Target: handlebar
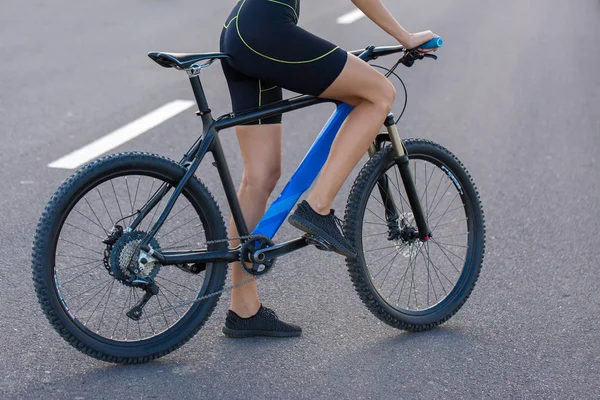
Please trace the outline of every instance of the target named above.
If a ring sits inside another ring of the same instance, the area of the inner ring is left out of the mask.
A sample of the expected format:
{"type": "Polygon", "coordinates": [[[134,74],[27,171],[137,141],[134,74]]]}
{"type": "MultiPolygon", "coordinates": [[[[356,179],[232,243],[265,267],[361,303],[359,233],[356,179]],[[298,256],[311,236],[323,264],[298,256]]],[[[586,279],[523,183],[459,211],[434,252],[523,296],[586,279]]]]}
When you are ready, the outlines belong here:
{"type": "Polygon", "coordinates": [[[391,54],[404,52],[405,53],[399,62],[408,67],[412,66],[415,60],[419,59],[428,58],[437,59],[436,55],[419,52],[418,50],[421,49],[427,50],[439,48],[443,45],[443,39],[438,37],[439,38],[434,38],[415,49],[407,49],[401,45],[391,46],[384,46],[376,47],[372,45],[364,49],[351,51],[350,53],[366,61],[370,61],[382,56],[385,56],[391,54]]]}
{"type": "Polygon", "coordinates": [[[425,43],[417,47],[420,49],[424,49],[426,50],[431,49],[435,49],[443,46],[443,39],[439,37],[432,39],[425,43]]]}

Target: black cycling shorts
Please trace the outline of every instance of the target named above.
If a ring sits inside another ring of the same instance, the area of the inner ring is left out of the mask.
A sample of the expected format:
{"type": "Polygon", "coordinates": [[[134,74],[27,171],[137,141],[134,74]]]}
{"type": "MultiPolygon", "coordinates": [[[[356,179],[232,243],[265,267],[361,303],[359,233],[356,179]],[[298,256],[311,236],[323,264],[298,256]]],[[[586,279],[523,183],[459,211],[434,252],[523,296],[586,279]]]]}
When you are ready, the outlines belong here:
{"type": "MultiPolygon", "coordinates": [[[[332,84],[344,68],[348,55],[346,51],[331,43],[312,34],[297,26],[300,9],[300,0],[241,0],[234,8],[224,25],[220,42],[221,52],[227,53],[231,58],[221,62],[228,84],[234,112],[265,106],[282,99],[282,88],[299,93],[318,96],[332,84]]],[[[255,122],[255,124],[281,123],[281,115],[255,122]]]]}

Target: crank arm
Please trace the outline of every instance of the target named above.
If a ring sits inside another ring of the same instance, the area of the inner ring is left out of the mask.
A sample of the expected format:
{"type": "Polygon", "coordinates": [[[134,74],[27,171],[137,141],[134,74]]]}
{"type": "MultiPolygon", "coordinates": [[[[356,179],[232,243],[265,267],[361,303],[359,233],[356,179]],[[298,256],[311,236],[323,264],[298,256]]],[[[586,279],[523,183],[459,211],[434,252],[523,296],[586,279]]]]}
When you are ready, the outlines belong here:
{"type": "Polygon", "coordinates": [[[296,239],[291,240],[278,245],[272,246],[264,249],[258,250],[253,254],[254,261],[259,263],[271,260],[299,249],[309,245],[305,237],[301,237],[296,239]]]}
{"type": "Polygon", "coordinates": [[[144,307],[148,302],[151,298],[159,293],[159,288],[152,278],[139,278],[132,281],[132,286],[141,288],[145,290],[145,293],[142,299],[130,310],[126,314],[129,318],[135,321],[139,321],[141,319],[144,307]]]}

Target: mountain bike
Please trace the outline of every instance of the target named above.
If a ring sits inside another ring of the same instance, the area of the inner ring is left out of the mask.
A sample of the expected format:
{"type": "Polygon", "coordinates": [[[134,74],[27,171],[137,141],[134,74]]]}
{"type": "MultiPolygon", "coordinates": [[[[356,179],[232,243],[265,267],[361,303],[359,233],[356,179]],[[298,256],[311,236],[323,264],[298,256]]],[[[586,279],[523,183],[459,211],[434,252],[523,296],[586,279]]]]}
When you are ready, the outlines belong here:
{"type": "MultiPolygon", "coordinates": [[[[203,132],[178,163],[156,154],[130,152],[103,157],[82,167],[63,183],[47,204],[36,230],[32,255],[33,282],[42,310],[56,331],[73,347],[97,359],[118,363],[148,362],[176,350],[196,334],[211,315],[225,287],[228,263],[239,261],[249,278],[238,286],[259,278],[272,270],[278,258],[313,244],[324,251],[330,249],[328,243],[308,235],[277,244],[271,240],[302,194],[310,187],[326,160],[333,140],[352,107],[332,100],[303,95],[240,113],[228,113],[214,120],[200,80],[200,71],[218,60],[229,57],[222,53],[191,54],[152,52],[147,55],[163,67],[187,71],[203,125],[203,132]],[[255,229],[249,232],[241,211],[218,133],[224,129],[325,102],[335,102],[336,108],[279,197],[272,203],[255,229]],[[240,237],[230,239],[218,204],[195,172],[210,152],[240,237]],[[228,242],[239,238],[241,245],[231,249],[228,242]]],[[[425,331],[447,321],[461,308],[473,290],[481,269],[485,248],[485,223],[478,192],[466,168],[449,150],[431,141],[420,139],[401,140],[392,113],[368,151],[369,158],[356,178],[347,201],[343,231],[356,249],[356,257],[345,258],[350,278],[361,300],[377,318],[394,327],[411,331],[425,331]]],[[[394,54],[402,54],[387,76],[400,65],[411,66],[418,60],[437,57],[398,46],[369,47],[351,53],[366,61],[394,54]]]]}

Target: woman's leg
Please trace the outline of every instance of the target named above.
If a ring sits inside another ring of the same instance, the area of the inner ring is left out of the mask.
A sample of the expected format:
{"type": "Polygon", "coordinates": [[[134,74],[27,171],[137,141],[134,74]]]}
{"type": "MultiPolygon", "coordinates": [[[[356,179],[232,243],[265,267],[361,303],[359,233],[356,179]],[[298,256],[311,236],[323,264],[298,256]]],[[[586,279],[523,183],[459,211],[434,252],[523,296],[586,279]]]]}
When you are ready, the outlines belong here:
{"type": "MultiPolygon", "coordinates": [[[[267,124],[263,125],[237,126],[236,131],[243,159],[244,170],[240,187],[238,193],[238,197],[243,214],[249,230],[252,231],[264,214],[268,199],[280,176],[281,166],[281,154],[282,124],[267,124]]],[[[260,306],[256,282],[251,282],[232,290],[230,309],[243,318],[247,318],[256,314],[260,306]]],[[[235,285],[250,278],[242,269],[239,262],[234,262],[232,266],[232,282],[235,285]]],[[[229,228],[230,236],[234,237],[238,236],[237,229],[232,218],[229,228]]],[[[240,241],[232,241],[230,246],[234,247],[238,245],[240,241]]]]}
{"type": "Polygon", "coordinates": [[[355,107],[341,128],[332,146],[330,154],[316,183],[306,200],[313,209],[320,214],[328,214],[333,200],[352,170],[366,152],[378,133],[392,107],[395,97],[395,88],[384,76],[359,58],[349,54],[346,64],[338,78],[319,97],[337,99],[355,107]]]}

